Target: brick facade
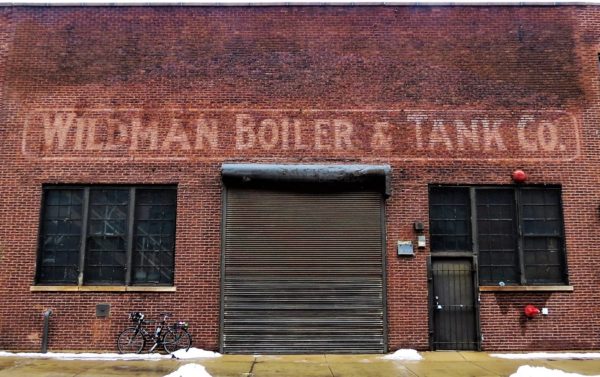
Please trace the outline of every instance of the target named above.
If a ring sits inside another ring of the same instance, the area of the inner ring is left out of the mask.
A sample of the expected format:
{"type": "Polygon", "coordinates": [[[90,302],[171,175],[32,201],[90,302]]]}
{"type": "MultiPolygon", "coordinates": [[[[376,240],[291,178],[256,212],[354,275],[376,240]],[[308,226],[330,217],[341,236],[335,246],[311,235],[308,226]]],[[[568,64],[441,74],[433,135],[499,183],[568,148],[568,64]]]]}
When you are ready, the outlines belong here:
{"type": "Polygon", "coordinates": [[[511,184],[510,173],[518,167],[529,173],[529,183],[562,185],[567,264],[572,292],[481,292],[481,326],[484,350],[596,349],[600,347],[600,275],[594,261],[600,241],[600,87],[598,64],[600,45],[600,8],[590,6],[516,7],[309,6],[311,7],[8,7],[0,8],[0,136],[3,144],[0,150],[0,280],[2,303],[0,307],[0,349],[36,350],[40,343],[43,309],[53,309],[50,350],[114,349],[115,336],[126,324],[126,313],[134,309],[155,313],[169,308],[190,322],[195,347],[219,349],[221,194],[220,165],[225,162],[330,163],[391,164],[393,193],[386,203],[387,261],[387,308],[389,348],[429,349],[427,259],[430,250],[417,251],[415,258],[397,258],[395,241],[414,238],[413,221],[428,222],[428,184],[511,184]],[[42,184],[178,184],[175,292],[34,292],[42,184]],[[550,308],[550,316],[524,320],[521,309],[529,303],[550,308]],[[111,303],[111,315],[108,319],[95,318],[95,304],[111,303]],[[458,134],[458,123],[478,125],[458,134]]]}

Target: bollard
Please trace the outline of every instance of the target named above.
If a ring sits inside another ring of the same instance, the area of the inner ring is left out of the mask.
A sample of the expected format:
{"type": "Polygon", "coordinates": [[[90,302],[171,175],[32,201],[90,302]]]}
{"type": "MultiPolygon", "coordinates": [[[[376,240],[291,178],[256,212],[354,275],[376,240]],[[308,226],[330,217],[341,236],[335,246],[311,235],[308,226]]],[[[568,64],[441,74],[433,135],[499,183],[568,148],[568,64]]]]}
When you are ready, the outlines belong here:
{"type": "Polygon", "coordinates": [[[49,324],[50,316],[52,315],[52,311],[53,310],[49,309],[43,313],[44,318],[43,327],[43,332],[41,348],[41,353],[47,353],[48,344],[49,324]]]}

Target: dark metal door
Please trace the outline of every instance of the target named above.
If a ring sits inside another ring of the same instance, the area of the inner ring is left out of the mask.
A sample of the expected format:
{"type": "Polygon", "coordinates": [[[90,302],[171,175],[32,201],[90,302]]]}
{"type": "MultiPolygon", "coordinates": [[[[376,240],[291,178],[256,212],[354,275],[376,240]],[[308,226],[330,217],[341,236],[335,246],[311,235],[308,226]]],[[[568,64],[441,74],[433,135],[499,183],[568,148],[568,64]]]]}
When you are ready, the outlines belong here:
{"type": "Polygon", "coordinates": [[[475,350],[479,348],[477,325],[478,314],[474,289],[474,273],[473,262],[471,258],[431,258],[431,295],[432,339],[433,350],[475,350]]]}
{"type": "Polygon", "coordinates": [[[228,188],[226,192],[224,225],[221,350],[228,353],[385,353],[383,261],[383,197],[378,192],[332,192],[320,193],[228,188]]]}

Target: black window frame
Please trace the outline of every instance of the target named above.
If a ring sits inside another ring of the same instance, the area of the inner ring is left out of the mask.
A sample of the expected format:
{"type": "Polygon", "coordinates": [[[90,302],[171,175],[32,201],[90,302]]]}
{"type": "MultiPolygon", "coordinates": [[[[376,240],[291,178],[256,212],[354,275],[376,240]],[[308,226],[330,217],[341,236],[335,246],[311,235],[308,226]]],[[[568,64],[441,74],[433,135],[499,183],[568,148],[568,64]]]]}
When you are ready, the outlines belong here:
{"type": "Polygon", "coordinates": [[[178,188],[177,184],[143,185],[114,185],[92,184],[78,185],[62,184],[43,184],[42,189],[39,218],[37,255],[36,262],[36,271],[34,284],[42,286],[164,286],[174,286],[175,280],[175,259],[177,226],[178,188]],[[89,227],[90,221],[89,208],[91,204],[90,195],[91,190],[128,190],[126,227],[125,236],[126,248],[125,253],[124,276],[122,282],[89,281],[86,277],[86,267],[88,263],[86,256],[88,251],[89,227]],[[136,199],[136,192],[144,190],[170,191],[173,196],[172,241],[172,246],[168,252],[171,254],[170,267],[171,273],[168,282],[134,282],[134,254],[136,250],[135,239],[138,234],[136,228],[138,221],[136,214],[138,203],[136,199]],[[81,229],[79,238],[78,253],[77,276],[74,280],[53,280],[43,281],[41,277],[41,270],[44,266],[42,262],[43,256],[43,245],[45,233],[44,225],[47,205],[47,193],[53,190],[80,190],[82,194],[81,229]]]}
{"type": "Polygon", "coordinates": [[[482,185],[430,184],[428,188],[429,220],[430,239],[434,239],[435,235],[432,228],[432,223],[435,219],[431,216],[433,212],[432,203],[432,191],[442,189],[462,189],[468,193],[470,208],[469,212],[470,222],[471,246],[469,250],[435,250],[432,241],[430,251],[433,256],[475,256],[477,261],[478,279],[480,286],[496,286],[501,285],[524,286],[548,286],[569,285],[569,277],[567,260],[566,237],[564,223],[564,209],[562,197],[562,187],[558,185],[482,185]],[[517,281],[513,283],[506,283],[483,281],[481,274],[481,251],[479,243],[479,236],[477,206],[477,193],[481,190],[510,190],[513,198],[513,217],[514,227],[512,236],[514,237],[517,261],[515,266],[517,270],[517,281]],[[557,207],[558,213],[559,235],[539,235],[525,234],[523,227],[525,218],[523,212],[524,202],[521,194],[527,190],[543,190],[554,191],[558,197],[557,207]],[[560,270],[561,280],[541,282],[527,277],[526,272],[527,267],[536,265],[531,263],[525,264],[524,240],[528,237],[537,237],[553,237],[558,239],[560,270]]]}

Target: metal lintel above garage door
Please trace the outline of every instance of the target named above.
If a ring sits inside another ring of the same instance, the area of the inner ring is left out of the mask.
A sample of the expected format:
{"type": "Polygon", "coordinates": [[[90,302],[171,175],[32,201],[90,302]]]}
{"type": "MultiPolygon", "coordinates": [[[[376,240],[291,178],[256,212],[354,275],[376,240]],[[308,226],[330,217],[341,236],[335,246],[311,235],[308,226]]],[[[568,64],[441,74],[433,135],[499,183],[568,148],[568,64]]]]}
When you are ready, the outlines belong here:
{"type": "Polygon", "coordinates": [[[353,164],[349,165],[337,164],[328,165],[312,164],[222,164],[222,180],[227,185],[242,185],[248,187],[266,186],[271,187],[279,185],[298,188],[309,187],[323,189],[335,188],[371,190],[383,193],[387,198],[391,192],[390,175],[391,169],[389,165],[371,165],[353,164]]]}
{"type": "Polygon", "coordinates": [[[326,183],[327,190],[319,190],[328,175],[323,171],[312,171],[307,175],[320,177],[318,183],[293,176],[300,169],[286,167],[287,174],[283,180],[294,184],[281,186],[281,178],[269,188],[270,180],[253,165],[254,173],[223,166],[223,180],[229,183],[224,195],[221,351],[227,353],[377,353],[386,351],[385,329],[384,236],[383,195],[389,167],[383,166],[375,176],[383,186],[378,189],[367,178],[354,174],[351,179],[343,176],[352,169],[338,170],[334,178],[326,183]]]}

